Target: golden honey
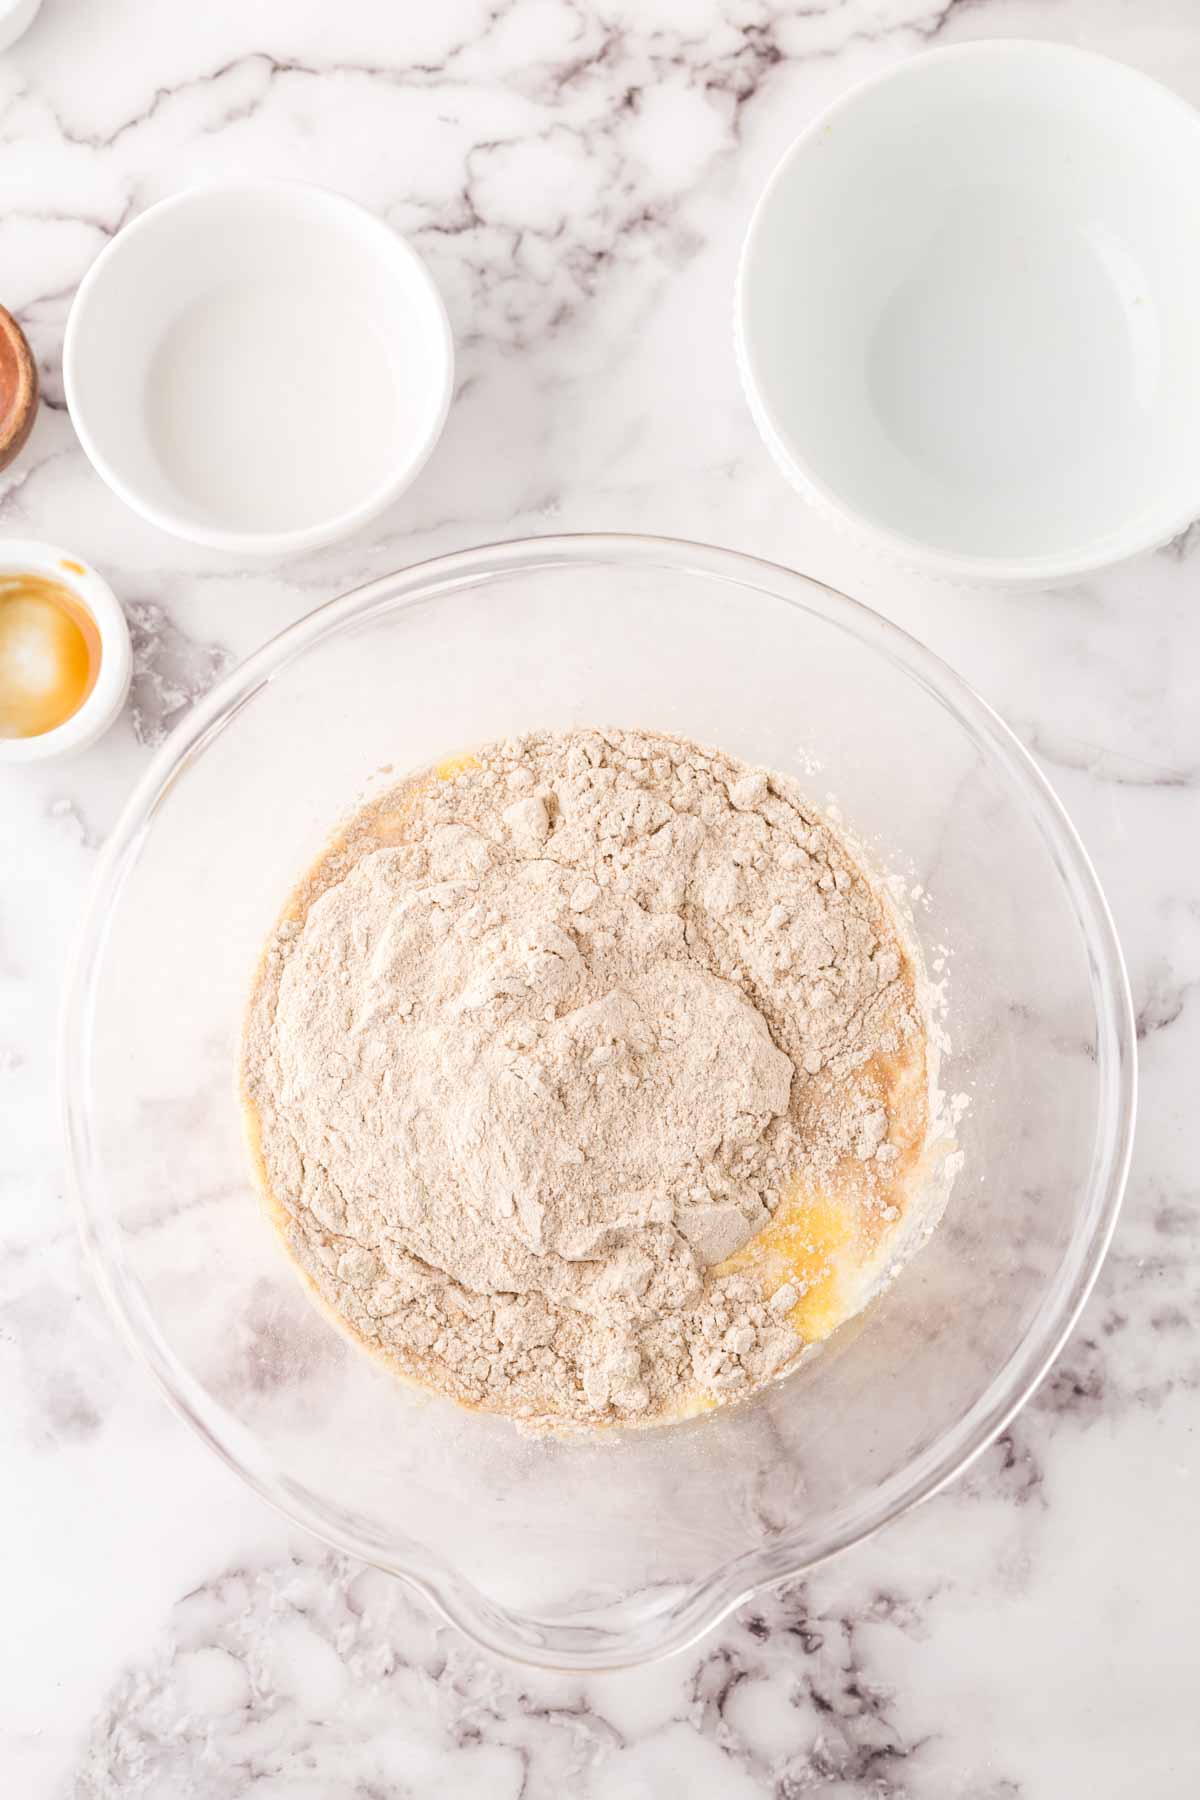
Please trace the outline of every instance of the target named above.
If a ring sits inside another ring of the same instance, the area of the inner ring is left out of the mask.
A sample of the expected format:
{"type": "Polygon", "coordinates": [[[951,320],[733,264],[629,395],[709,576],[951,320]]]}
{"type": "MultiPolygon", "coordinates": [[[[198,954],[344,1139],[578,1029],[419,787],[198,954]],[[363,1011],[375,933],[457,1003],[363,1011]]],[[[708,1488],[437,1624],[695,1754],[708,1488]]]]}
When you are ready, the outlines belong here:
{"type": "Polygon", "coordinates": [[[56,729],[76,713],[93,690],[99,669],[101,649],[99,630],[89,612],[65,585],[39,573],[0,573],[0,738],[31,738],[56,729]]]}

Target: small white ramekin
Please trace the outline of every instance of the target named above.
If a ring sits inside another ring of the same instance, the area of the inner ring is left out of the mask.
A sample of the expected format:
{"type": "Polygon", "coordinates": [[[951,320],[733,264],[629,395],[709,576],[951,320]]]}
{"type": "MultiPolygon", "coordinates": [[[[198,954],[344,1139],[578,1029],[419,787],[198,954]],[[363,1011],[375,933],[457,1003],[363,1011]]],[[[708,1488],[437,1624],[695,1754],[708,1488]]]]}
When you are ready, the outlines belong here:
{"type": "Polygon", "coordinates": [[[93,619],[100,638],[100,664],[95,684],[79,709],[55,729],[27,738],[0,738],[0,765],[27,765],[67,756],[93,743],[109,728],[124,707],[132,676],[132,655],[129,630],[123,610],[106,581],[97,572],[63,549],[35,541],[0,540],[0,570],[4,575],[25,573],[45,577],[61,584],[93,619]]]}
{"type": "Polygon", "coordinates": [[[433,450],[447,415],[453,387],[453,342],[445,307],[425,264],[400,235],[356,202],[329,190],[283,179],[199,186],[154,205],[123,229],[99,255],[80,284],[66,326],[63,359],[66,400],[79,440],[98,474],[125,503],[159,528],[196,543],[240,554],[278,556],[307,550],[346,536],[378,514],[410,484],[433,450]],[[316,468],[334,471],[334,492],[309,493],[316,468]],[[209,333],[202,351],[189,331],[198,318],[209,333]]]}
{"type": "Polygon", "coordinates": [[[755,422],[786,478],[836,525],[902,567],[967,584],[1041,586],[1067,581],[1169,541],[1200,514],[1200,116],[1180,97],[1133,68],[1062,44],[998,39],[925,52],[854,89],[813,122],[780,160],[753,214],[741,259],[735,309],[736,356],[755,422]]]}

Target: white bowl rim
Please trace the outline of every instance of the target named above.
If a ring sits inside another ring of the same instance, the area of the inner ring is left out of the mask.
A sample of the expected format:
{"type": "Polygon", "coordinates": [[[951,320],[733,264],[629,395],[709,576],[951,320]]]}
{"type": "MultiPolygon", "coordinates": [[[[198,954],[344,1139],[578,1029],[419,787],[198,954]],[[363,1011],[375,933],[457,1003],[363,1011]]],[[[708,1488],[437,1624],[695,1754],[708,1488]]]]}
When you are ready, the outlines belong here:
{"type": "Polygon", "coordinates": [[[116,1321],[173,1408],[245,1482],[276,1508],[335,1548],[401,1577],[479,1645],[509,1658],[555,1669],[601,1669],[643,1663],[685,1648],[760,1589],[794,1577],[867,1538],[960,1475],[996,1439],[1047,1373],[1066,1341],[1094,1284],[1115,1228],[1130,1163],[1137,1099],[1136,1030],[1128,980],[1112,917],[1087,852],[1052,787],[1007,725],[953,669],[892,621],[812,577],[736,550],[646,534],[592,533],[508,540],[431,558],[381,576],[324,603],[283,630],[223,678],[172,733],[136,785],[102,851],[68,967],[59,1021],[58,1082],[70,1185],[88,1262],[116,1321]],[[581,561],[645,568],[668,567],[732,582],[831,621],[898,666],[982,740],[1026,801],[1078,909],[1089,956],[1098,1031],[1097,1065],[1105,1081],[1089,1175],[1090,1226],[1072,1261],[1070,1287],[1052,1304],[1045,1300],[1025,1335],[970,1410],[930,1448],[880,1489],[860,1517],[817,1547],[792,1535],[721,1564],[676,1603],[650,1609],[648,1618],[616,1632],[602,1622],[543,1620],[502,1608],[425,1546],[371,1541],[284,1475],[239,1420],[214,1420],[214,1403],[163,1338],[120,1256],[119,1231],[94,1204],[96,1188],[87,1110],[87,1037],[111,906],[157,809],[186,767],[264,685],[355,617],[451,597],[458,589],[517,571],[567,569],[581,561]]]}
{"type": "Polygon", "coordinates": [[[828,125],[879,88],[914,78],[933,61],[943,65],[971,60],[1031,57],[1062,64],[1073,77],[1099,68],[1114,71],[1189,122],[1195,130],[1200,164],[1200,112],[1185,98],[1139,68],[1102,53],[1058,41],[1016,37],[983,39],[929,49],[862,80],[821,110],[782,152],[755,203],[743,242],[735,283],[734,318],[735,352],[742,388],[757,428],[783,475],[800,494],[865,544],[880,549],[899,565],[950,580],[988,585],[1048,585],[1083,577],[1170,542],[1200,517],[1200,472],[1193,503],[1136,527],[1134,523],[1085,554],[1053,551],[1035,556],[994,557],[946,550],[879,522],[852,505],[784,443],[755,376],[746,333],[748,271],[752,249],[761,234],[768,204],[794,162],[809,150],[828,125]]]}
{"type": "Polygon", "coordinates": [[[408,239],[358,200],[327,186],[284,177],[266,177],[195,183],[150,205],[116,233],[87,269],[77,289],[66,322],[62,361],[65,395],[72,424],[89,461],[110,489],[137,514],[173,536],[207,547],[261,556],[295,553],[323,546],[353,533],[399,496],[419,474],[440,438],[453,396],[455,365],[453,333],[443,297],[425,261],[408,239]],[[431,301],[435,337],[430,346],[441,367],[441,389],[438,406],[423,437],[416,439],[408,458],[354,506],[313,524],[282,531],[229,530],[200,523],[168,507],[160,507],[129,486],[98,445],[79,402],[80,322],[97,281],[134,239],[156,228],[163,217],[199,202],[289,192],[327,214],[352,219],[384,259],[400,264],[431,301]]]}
{"type": "Polygon", "coordinates": [[[57,727],[28,738],[0,738],[0,763],[25,766],[66,756],[94,742],[113,723],[125,703],[132,677],[132,649],[126,615],[108,583],[85,559],[43,541],[4,539],[0,541],[0,573],[45,575],[65,587],[94,620],[100,639],[100,665],[95,683],[80,707],[57,727]]]}

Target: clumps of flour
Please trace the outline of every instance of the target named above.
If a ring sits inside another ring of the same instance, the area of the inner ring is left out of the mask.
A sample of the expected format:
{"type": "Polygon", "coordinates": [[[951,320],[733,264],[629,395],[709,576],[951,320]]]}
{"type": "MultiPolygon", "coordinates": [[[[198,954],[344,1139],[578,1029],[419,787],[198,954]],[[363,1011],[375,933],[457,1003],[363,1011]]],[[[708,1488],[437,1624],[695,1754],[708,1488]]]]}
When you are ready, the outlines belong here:
{"type": "Polygon", "coordinates": [[[788,1317],[800,1293],[721,1266],[767,1224],[790,1179],[832,1178],[847,1159],[868,1176],[855,1189],[886,1215],[896,1160],[887,1087],[874,1061],[922,1040],[911,969],[889,907],[830,828],[787,781],[677,738],[630,731],[541,733],[487,747],[449,772],[413,780],[362,811],[294,897],[269,946],[247,1019],[242,1074],[266,1187],[294,1258],[344,1324],[403,1371],[468,1403],[539,1423],[643,1422],[750,1391],[788,1364],[804,1346],[788,1317]]]}

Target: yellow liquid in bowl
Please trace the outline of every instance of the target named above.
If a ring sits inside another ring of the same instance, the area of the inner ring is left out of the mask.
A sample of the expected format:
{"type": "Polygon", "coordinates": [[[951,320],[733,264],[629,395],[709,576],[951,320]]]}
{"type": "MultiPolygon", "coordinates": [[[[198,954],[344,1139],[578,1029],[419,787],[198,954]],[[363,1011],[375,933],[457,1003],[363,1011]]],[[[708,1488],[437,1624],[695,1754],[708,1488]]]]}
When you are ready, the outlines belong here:
{"type": "Polygon", "coordinates": [[[65,585],[45,576],[29,573],[0,574],[0,739],[37,737],[62,725],[78,711],[94,687],[100,664],[100,636],[93,618],[65,585]]]}

